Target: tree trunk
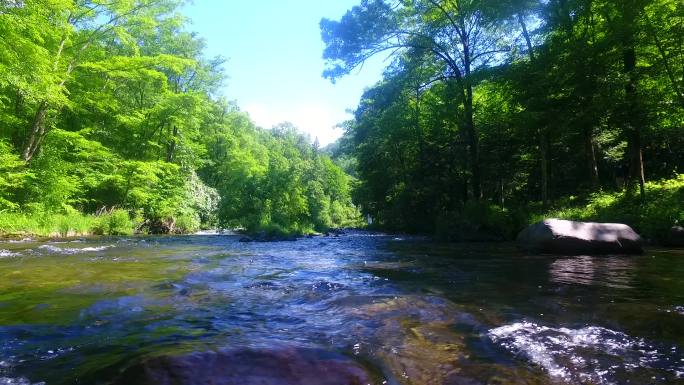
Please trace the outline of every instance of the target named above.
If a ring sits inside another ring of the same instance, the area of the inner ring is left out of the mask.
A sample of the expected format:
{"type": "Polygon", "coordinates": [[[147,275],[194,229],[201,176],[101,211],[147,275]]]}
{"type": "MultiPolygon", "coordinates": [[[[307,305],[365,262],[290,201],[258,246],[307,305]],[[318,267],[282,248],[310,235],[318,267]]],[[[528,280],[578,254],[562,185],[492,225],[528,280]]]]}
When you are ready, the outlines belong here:
{"type": "Polygon", "coordinates": [[[525,21],[522,13],[518,13],[518,21],[521,27],[523,36],[525,40],[528,50],[528,57],[529,55],[531,61],[535,61],[535,56],[533,46],[531,40],[531,38],[527,29],[525,21]]]}
{"type": "Polygon", "coordinates": [[[636,20],[637,5],[635,1],[627,1],[622,5],[623,19],[623,69],[628,81],[625,86],[626,122],[629,156],[629,179],[631,185],[638,181],[641,199],[645,199],[645,178],[641,139],[641,120],[639,116],[640,112],[637,89],[637,82],[636,65],[637,61],[634,38],[634,28],[636,20]]]}
{"type": "MultiPolygon", "coordinates": [[[[48,101],[44,100],[39,105],[33,120],[30,131],[22,156],[25,162],[29,162],[33,157],[40,147],[41,143],[47,132],[46,123],[47,114],[50,107],[48,101]]],[[[66,36],[62,38],[53,62],[53,72],[57,72],[59,68],[59,64],[61,60],[67,39],[66,36]]],[[[61,90],[64,87],[75,65],[75,61],[72,61],[67,67],[64,76],[58,85],[61,90]]]]}
{"type": "Polygon", "coordinates": [[[33,120],[30,131],[30,134],[26,142],[22,156],[23,160],[29,163],[37,151],[45,133],[45,122],[48,110],[48,106],[46,102],[39,103],[39,105],[33,120]]]}
{"type": "Polygon", "coordinates": [[[645,174],[643,160],[643,153],[641,141],[641,132],[637,129],[632,132],[631,146],[630,175],[630,179],[632,182],[637,179],[639,186],[640,196],[642,200],[645,199],[645,174]]]}
{"type": "MultiPolygon", "coordinates": [[[[544,208],[548,207],[549,196],[548,191],[549,178],[548,177],[548,131],[547,127],[543,126],[539,128],[539,133],[540,147],[539,145],[541,168],[541,195],[542,203],[544,208]]],[[[525,23],[523,14],[519,12],[517,16],[528,50],[528,55],[531,63],[535,62],[535,54],[530,35],[525,23]]]]}
{"type": "Polygon", "coordinates": [[[476,201],[482,199],[482,192],[479,153],[479,140],[474,122],[473,99],[473,88],[471,80],[471,56],[469,42],[464,36],[462,42],[464,65],[464,78],[465,96],[464,100],[465,126],[467,134],[471,172],[473,197],[476,201]]]}
{"type": "Polygon", "coordinates": [[[166,161],[170,163],[173,162],[175,152],[178,133],[178,129],[176,125],[174,125],[173,128],[172,137],[168,145],[167,146],[167,152],[166,161]]]}
{"type": "Polygon", "coordinates": [[[419,139],[419,169],[421,173],[425,170],[424,134],[420,119],[421,95],[420,90],[420,86],[416,84],[415,91],[416,105],[414,111],[414,117],[416,129],[419,139]]]}
{"type": "Polygon", "coordinates": [[[595,145],[590,127],[584,130],[585,153],[586,157],[587,168],[590,186],[593,190],[597,190],[599,186],[599,181],[598,168],[595,150],[595,145]]]}
{"type": "Polygon", "coordinates": [[[479,201],[482,197],[481,180],[479,154],[479,139],[474,125],[473,112],[473,93],[472,86],[468,83],[466,91],[466,99],[464,103],[465,116],[466,122],[465,122],[467,134],[471,170],[473,198],[479,201]]]}
{"type": "Polygon", "coordinates": [[[542,129],[540,135],[540,144],[541,166],[541,193],[542,203],[544,208],[548,207],[549,198],[548,193],[548,136],[546,130],[542,129]]]}

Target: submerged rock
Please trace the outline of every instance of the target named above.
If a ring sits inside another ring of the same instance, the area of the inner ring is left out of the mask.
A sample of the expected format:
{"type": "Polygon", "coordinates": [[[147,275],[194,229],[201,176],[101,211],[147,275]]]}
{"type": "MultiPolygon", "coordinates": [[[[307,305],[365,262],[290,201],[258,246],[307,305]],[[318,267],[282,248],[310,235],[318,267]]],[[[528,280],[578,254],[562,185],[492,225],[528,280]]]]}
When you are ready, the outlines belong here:
{"type": "Polygon", "coordinates": [[[209,384],[216,385],[364,385],[374,383],[371,377],[361,365],[346,357],[335,353],[313,349],[286,348],[274,350],[251,349],[196,353],[178,356],[161,356],[145,360],[126,369],[115,381],[112,385],[201,385],[209,384]]]}
{"type": "Polygon", "coordinates": [[[568,255],[589,254],[642,254],[642,239],[632,228],[625,224],[580,222],[556,219],[547,219],[529,226],[518,235],[517,240],[519,247],[529,252],[547,253],[568,255]]]}
{"type": "Polygon", "coordinates": [[[379,363],[390,384],[413,385],[475,385],[496,384],[519,385],[548,385],[548,379],[535,373],[527,367],[517,368],[484,360],[473,360],[469,358],[473,352],[468,345],[473,341],[479,341],[485,328],[476,317],[464,312],[462,307],[442,298],[431,296],[408,295],[381,299],[376,297],[366,304],[358,304],[353,310],[360,318],[375,321],[369,324],[359,323],[354,332],[359,334],[355,339],[362,342],[353,347],[360,355],[367,354],[375,358],[375,362],[379,363]]]}

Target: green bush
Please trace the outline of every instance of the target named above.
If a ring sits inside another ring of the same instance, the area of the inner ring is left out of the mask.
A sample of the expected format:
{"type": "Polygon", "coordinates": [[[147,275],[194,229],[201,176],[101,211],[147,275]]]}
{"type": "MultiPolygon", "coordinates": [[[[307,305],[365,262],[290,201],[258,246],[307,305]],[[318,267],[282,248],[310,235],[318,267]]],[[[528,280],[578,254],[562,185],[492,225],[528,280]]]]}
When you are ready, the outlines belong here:
{"type": "Polygon", "coordinates": [[[200,229],[200,221],[192,215],[186,215],[181,215],[176,218],[175,227],[175,232],[186,234],[193,233],[200,229]]]}
{"type": "Polygon", "coordinates": [[[313,231],[303,231],[300,229],[286,228],[274,223],[269,223],[252,230],[248,231],[252,234],[255,234],[264,239],[274,239],[287,238],[306,233],[310,233],[313,231]]]}
{"type": "Polygon", "coordinates": [[[133,233],[136,226],[133,220],[132,221],[129,214],[126,210],[116,209],[108,213],[104,214],[98,217],[97,220],[92,228],[92,232],[97,235],[129,235],[133,233]]]}

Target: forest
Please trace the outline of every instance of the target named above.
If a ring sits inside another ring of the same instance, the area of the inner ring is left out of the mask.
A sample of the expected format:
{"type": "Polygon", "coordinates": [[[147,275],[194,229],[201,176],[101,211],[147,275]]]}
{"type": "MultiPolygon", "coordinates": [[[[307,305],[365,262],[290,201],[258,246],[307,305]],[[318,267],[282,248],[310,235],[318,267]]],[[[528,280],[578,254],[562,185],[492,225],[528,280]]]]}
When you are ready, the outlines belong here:
{"type": "Polygon", "coordinates": [[[0,234],[60,235],[154,233],[187,233],[203,228],[241,228],[251,232],[304,233],[357,224],[360,214],[351,201],[351,179],[291,124],[284,123],[270,130],[257,127],[235,102],[225,100],[220,93],[226,78],[221,57],[205,58],[203,38],[187,31],[187,19],[180,14],[181,1],[167,0],[74,1],[70,0],[0,0],[0,234]]]}
{"type": "Polygon", "coordinates": [[[338,20],[323,19],[320,23],[327,65],[324,75],[334,81],[361,68],[370,58],[380,56],[388,63],[383,80],[366,90],[353,120],[345,123],[346,135],[328,150],[338,163],[360,180],[353,199],[382,227],[398,231],[432,233],[449,239],[480,240],[511,237],[528,223],[546,217],[629,223],[650,239],[664,241],[671,226],[684,223],[684,3],[678,0],[505,0],[417,0],[409,1],[363,0],[338,20]]]}
{"type": "Polygon", "coordinates": [[[371,57],[382,57],[387,64],[382,81],[366,89],[351,121],[340,123],[346,134],[337,142],[323,149],[287,122],[271,129],[257,127],[235,102],[224,99],[221,89],[226,86],[225,58],[206,58],[203,38],[189,31],[180,0],[1,0],[0,5],[0,233],[46,235],[161,233],[188,233],[199,229],[226,228],[298,234],[326,231],[331,228],[362,226],[368,218],[373,226],[390,231],[431,234],[443,239],[466,240],[510,239],[527,224],[544,217],[629,223],[650,239],[662,240],[670,226],[684,223],[684,4],[677,0],[504,0],[363,0],[337,20],[323,19],[320,23],[326,77],[333,82],[361,68],[371,57]]]}

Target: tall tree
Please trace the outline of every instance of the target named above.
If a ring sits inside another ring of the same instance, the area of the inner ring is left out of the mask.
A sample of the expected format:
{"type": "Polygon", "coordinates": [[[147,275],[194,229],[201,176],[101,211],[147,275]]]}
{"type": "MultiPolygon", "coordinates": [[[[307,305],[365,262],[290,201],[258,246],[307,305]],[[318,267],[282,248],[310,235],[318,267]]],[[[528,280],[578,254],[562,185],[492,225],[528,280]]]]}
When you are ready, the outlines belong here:
{"type": "Polygon", "coordinates": [[[642,122],[643,113],[639,99],[638,88],[637,57],[637,36],[638,31],[637,22],[643,14],[645,0],[624,0],[618,5],[619,15],[619,20],[617,29],[620,39],[623,58],[623,71],[625,78],[625,101],[626,111],[625,128],[628,140],[629,158],[629,173],[630,181],[638,183],[642,200],[645,195],[645,179],[643,157],[642,137],[643,133],[642,122]]]}
{"type": "Polygon", "coordinates": [[[480,199],[482,194],[478,131],[475,126],[473,116],[473,89],[475,82],[472,74],[502,60],[501,54],[509,49],[504,35],[490,12],[495,2],[475,0],[431,0],[401,1],[395,6],[382,0],[363,0],[360,5],[353,8],[339,21],[325,19],[321,21],[322,36],[326,46],[324,57],[330,66],[323,74],[333,80],[348,73],[374,55],[384,52],[395,54],[409,50],[420,56],[435,58],[441,62],[443,77],[455,79],[460,89],[459,99],[463,109],[460,120],[466,133],[469,152],[469,168],[471,172],[473,198],[480,199]]]}

